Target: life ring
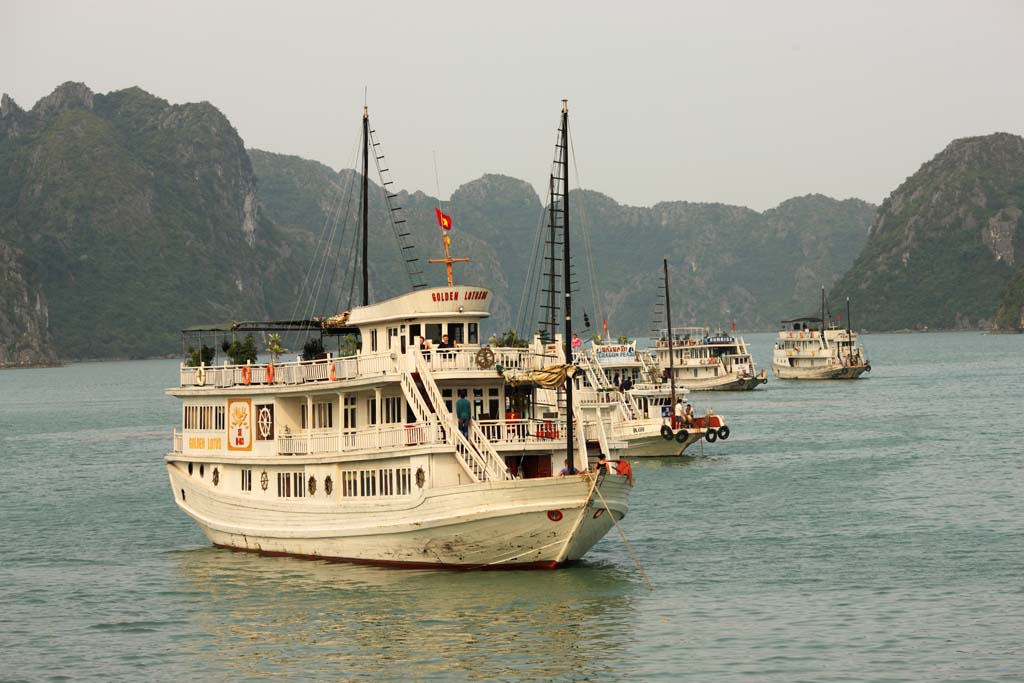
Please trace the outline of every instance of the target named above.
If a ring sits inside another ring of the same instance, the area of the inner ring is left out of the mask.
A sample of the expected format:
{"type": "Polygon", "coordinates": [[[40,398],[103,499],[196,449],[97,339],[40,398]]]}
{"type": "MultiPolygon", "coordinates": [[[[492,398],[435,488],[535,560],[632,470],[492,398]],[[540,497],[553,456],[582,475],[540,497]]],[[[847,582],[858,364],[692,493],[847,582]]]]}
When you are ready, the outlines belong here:
{"type": "Polygon", "coordinates": [[[206,379],[206,371],[205,367],[201,366],[196,370],[195,377],[195,381],[197,386],[204,386],[206,379]]]}
{"type": "Polygon", "coordinates": [[[251,381],[251,369],[249,365],[246,365],[241,367],[241,378],[244,385],[250,385],[251,381]]]}
{"type": "Polygon", "coordinates": [[[708,428],[704,435],[705,439],[710,443],[714,443],[717,439],[717,433],[713,428],[708,428]]]}
{"type": "Polygon", "coordinates": [[[725,440],[729,438],[730,434],[730,429],[727,425],[723,425],[718,429],[717,434],[717,439],[725,440]]]}
{"type": "Polygon", "coordinates": [[[671,427],[667,425],[662,425],[660,432],[661,436],[666,440],[671,440],[673,437],[673,433],[671,427]]]}
{"type": "Polygon", "coordinates": [[[687,439],[690,436],[685,428],[679,430],[675,435],[675,440],[679,443],[684,443],[687,439]]]}
{"type": "Polygon", "coordinates": [[[272,363],[268,363],[266,367],[266,383],[270,384],[274,383],[275,369],[272,363]]]}
{"type": "Polygon", "coordinates": [[[333,361],[330,365],[329,373],[329,377],[330,381],[337,381],[337,376],[335,363],[334,365],[333,361]]]}

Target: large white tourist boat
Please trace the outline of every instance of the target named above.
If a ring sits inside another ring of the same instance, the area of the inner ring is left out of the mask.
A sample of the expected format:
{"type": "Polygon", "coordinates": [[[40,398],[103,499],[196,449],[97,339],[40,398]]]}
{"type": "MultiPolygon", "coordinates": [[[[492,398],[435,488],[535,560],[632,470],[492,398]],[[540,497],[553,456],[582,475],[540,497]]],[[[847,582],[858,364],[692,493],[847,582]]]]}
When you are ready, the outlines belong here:
{"type": "Polygon", "coordinates": [[[818,317],[805,317],[782,321],[782,328],[778,335],[773,351],[772,370],[779,379],[855,379],[872,369],[863,347],[857,343],[857,333],[850,328],[849,303],[847,299],[847,327],[843,328],[826,322],[823,288],[822,293],[822,315],[818,317]]]}
{"type": "MultiPolygon", "coordinates": [[[[284,362],[181,366],[178,386],[167,391],[182,400],[181,428],[174,431],[173,450],[164,457],[175,501],[216,546],[266,553],[395,565],[474,568],[558,567],[579,559],[627,512],[631,478],[613,471],[591,471],[585,458],[589,450],[610,445],[598,422],[588,421],[565,376],[572,374],[560,344],[522,348],[496,348],[480,344],[480,327],[489,314],[491,292],[483,287],[453,285],[445,240],[450,286],[420,290],[373,304],[366,302],[366,264],[363,258],[363,304],[338,317],[305,321],[297,327],[321,335],[354,335],[360,342],[354,354],[284,362]],[[540,391],[564,382],[567,409],[542,405],[540,391]],[[463,395],[473,414],[463,432],[454,412],[463,395]],[[583,472],[556,477],[566,457],[583,472]],[[453,344],[441,347],[445,334],[453,344]]],[[[567,107],[562,109],[563,150],[567,149],[567,107]]],[[[235,324],[228,331],[243,334],[249,327],[235,324]]],[[[364,113],[364,151],[369,129],[364,113]]],[[[276,329],[297,329],[296,322],[276,329]]]]}
{"type": "MultiPolygon", "coordinates": [[[[751,390],[767,382],[767,374],[763,369],[759,374],[744,338],[723,332],[712,334],[709,327],[685,327],[673,329],[672,350],[675,381],[691,391],[742,391],[751,390]]],[[[656,342],[653,350],[658,366],[662,368],[669,368],[669,338],[664,334],[656,342]]]]}

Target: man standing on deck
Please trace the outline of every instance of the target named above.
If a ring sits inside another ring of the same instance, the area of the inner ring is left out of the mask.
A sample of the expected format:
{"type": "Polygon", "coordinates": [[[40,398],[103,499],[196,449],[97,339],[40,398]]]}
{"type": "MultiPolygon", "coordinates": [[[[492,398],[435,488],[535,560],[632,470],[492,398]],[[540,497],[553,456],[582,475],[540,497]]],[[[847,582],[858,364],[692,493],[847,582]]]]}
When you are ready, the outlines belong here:
{"type": "Polygon", "coordinates": [[[682,399],[680,397],[677,401],[674,407],[674,427],[678,429],[683,425],[683,417],[684,411],[682,399]]]}
{"type": "Polygon", "coordinates": [[[459,391],[459,397],[455,404],[455,411],[458,422],[459,429],[463,436],[468,438],[469,422],[471,415],[471,407],[470,403],[466,397],[467,394],[465,388],[459,391]]]}

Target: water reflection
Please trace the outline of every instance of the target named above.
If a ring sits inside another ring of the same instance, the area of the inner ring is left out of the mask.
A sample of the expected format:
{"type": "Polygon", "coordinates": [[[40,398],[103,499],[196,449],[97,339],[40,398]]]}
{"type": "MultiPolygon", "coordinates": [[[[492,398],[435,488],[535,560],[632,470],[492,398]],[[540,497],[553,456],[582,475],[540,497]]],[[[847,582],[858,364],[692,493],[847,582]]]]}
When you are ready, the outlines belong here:
{"type": "Polygon", "coordinates": [[[625,651],[633,636],[635,599],[646,589],[612,566],[584,565],[554,572],[449,572],[398,570],[259,556],[208,549],[180,553],[177,557],[181,593],[192,606],[188,658],[196,670],[234,680],[252,678],[374,680],[489,680],[528,681],[620,679],[629,669],[625,651]]]}

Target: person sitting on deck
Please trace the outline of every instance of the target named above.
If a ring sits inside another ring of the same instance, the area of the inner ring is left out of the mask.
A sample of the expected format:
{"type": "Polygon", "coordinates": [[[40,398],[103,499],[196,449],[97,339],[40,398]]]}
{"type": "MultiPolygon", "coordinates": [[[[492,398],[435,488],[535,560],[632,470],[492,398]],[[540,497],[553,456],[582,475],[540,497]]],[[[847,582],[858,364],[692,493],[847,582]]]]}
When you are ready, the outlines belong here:
{"type": "Polygon", "coordinates": [[[683,415],[683,421],[685,425],[690,426],[694,425],[694,417],[693,408],[691,403],[686,403],[683,415]]]}
{"type": "Polygon", "coordinates": [[[577,474],[577,469],[569,465],[568,459],[563,461],[564,465],[560,472],[558,476],[562,477],[577,474]]]}

